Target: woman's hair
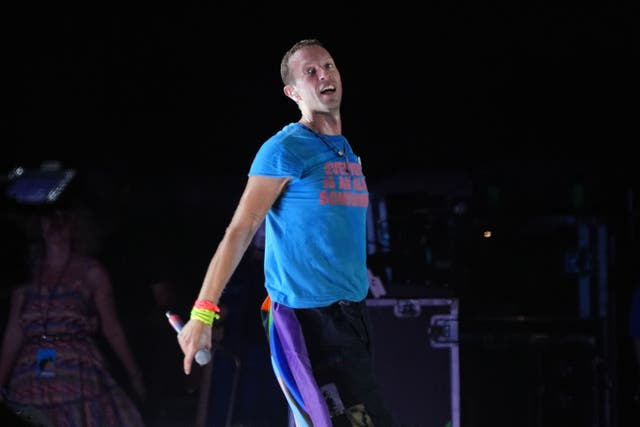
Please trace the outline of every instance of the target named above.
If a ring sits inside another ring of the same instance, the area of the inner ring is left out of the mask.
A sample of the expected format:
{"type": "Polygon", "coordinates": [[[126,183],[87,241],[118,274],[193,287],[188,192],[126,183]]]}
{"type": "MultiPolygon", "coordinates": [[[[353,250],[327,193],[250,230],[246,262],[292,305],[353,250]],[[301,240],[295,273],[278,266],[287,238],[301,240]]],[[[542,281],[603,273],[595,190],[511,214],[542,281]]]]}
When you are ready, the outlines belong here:
{"type": "Polygon", "coordinates": [[[69,227],[70,239],[71,246],[74,252],[93,256],[97,255],[100,247],[97,224],[93,214],[90,209],[84,206],[76,205],[64,205],[42,208],[31,213],[28,218],[26,224],[26,235],[31,243],[30,260],[33,261],[41,255],[44,248],[43,244],[42,225],[42,221],[45,219],[53,220],[69,227]]]}

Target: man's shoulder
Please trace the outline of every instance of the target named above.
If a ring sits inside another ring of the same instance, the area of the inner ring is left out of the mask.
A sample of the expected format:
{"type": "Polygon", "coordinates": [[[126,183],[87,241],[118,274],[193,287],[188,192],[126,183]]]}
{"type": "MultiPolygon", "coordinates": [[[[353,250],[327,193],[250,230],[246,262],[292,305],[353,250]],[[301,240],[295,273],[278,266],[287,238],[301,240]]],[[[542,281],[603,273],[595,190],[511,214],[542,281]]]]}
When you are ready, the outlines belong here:
{"type": "Polygon", "coordinates": [[[298,123],[293,122],[284,126],[269,138],[265,143],[283,143],[300,138],[302,129],[298,123]]]}
{"type": "Polygon", "coordinates": [[[262,145],[262,149],[275,150],[289,150],[299,145],[300,139],[304,137],[300,127],[297,123],[291,123],[286,125],[266,140],[262,145]]]}

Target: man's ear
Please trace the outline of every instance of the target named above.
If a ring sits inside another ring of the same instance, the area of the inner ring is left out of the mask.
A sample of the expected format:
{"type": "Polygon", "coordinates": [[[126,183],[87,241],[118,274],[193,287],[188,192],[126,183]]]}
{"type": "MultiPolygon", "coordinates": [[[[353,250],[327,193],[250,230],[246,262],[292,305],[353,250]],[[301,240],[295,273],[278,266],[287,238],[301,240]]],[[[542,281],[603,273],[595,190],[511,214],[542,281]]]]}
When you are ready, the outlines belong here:
{"type": "Polygon", "coordinates": [[[293,101],[297,103],[298,99],[297,93],[296,92],[293,86],[289,85],[285,85],[283,89],[286,96],[293,100],[293,101]]]}

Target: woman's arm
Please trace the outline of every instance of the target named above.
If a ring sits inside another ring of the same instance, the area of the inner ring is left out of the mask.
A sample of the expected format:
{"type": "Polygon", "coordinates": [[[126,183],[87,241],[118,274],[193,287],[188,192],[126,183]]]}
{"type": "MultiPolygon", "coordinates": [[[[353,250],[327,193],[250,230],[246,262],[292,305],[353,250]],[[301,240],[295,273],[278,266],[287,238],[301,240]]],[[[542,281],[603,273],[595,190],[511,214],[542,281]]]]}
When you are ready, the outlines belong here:
{"type": "Polygon", "coordinates": [[[19,322],[19,316],[24,300],[24,293],[22,288],[16,288],[12,293],[10,304],[10,308],[2,342],[2,349],[0,355],[0,387],[5,387],[9,379],[17,355],[24,340],[23,332],[19,322]]]}
{"type": "Polygon", "coordinates": [[[146,393],[142,380],[141,372],[129,345],[123,328],[117,313],[111,280],[104,266],[96,260],[91,260],[87,273],[87,278],[93,290],[94,300],[100,318],[101,330],[103,335],[126,370],[129,376],[132,385],[139,398],[144,399],[146,393]]]}

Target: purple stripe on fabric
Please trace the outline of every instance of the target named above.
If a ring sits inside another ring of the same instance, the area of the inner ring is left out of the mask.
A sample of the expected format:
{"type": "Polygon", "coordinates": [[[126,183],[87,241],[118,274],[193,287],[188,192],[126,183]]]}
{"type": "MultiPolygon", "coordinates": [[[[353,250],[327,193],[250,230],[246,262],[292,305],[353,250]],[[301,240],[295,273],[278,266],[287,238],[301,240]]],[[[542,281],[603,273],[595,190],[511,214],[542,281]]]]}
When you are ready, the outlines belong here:
{"type": "Polygon", "coordinates": [[[330,415],[321,392],[312,374],[311,365],[302,331],[295,314],[293,310],[274,302],[272,306],[273,321],[282,349],[287,360],[288,365],[303,399],[305,409],[313,422],[314,426],[331,426],[330,415]]]}
{"type": "Polygon", "coordinates": [[[278,334],[272,324],[269,335],[269,343],[271,350],[271,357],[275,373],[285,390],[288,396],[290,395],[295,402],[296,405],[300,406],[302,411],[304,412],[304,402],[297,385],[294,377],[289,367],[288,361],[279,339],[278,334]]]}

